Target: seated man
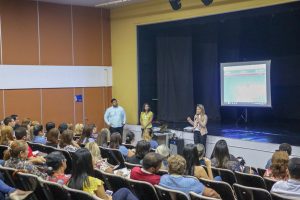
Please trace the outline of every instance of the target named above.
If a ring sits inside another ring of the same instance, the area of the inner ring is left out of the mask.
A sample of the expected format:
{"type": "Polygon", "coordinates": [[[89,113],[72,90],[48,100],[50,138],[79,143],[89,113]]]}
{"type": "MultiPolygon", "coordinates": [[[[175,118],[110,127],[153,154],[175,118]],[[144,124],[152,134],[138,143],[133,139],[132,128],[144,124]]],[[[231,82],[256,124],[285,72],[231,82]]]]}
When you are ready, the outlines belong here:
{"type": "Polygon", "coordinates": [[[186,168],[186,161],[182,156],[178,155],[172,155],[168,160],[169,174],[165,175],[162,176],[159,185],[170,189],[175,190],[181,191],[189,195],[189,192],[194,192],[201,195],[210,197],[219,198],[220,198],[219,194],[212,189],[205,187],[197,178],[189,177],[185,177],[183,176],[185,172],[186,168]]]}
{"type": "MultiPolygon", "coordinates": [[[[286,151],[291,159],[292,148],[290,144],[286,143],[282,143],[279,147],[279,149],[275,151],[286,151]]],[[[265,169],[269,169],[272,163],[272,159],[270,158],[267,162],[266,167],[265,165],[265,169]]]]}
{"type": "Polygon", "coordinates": [[[150,152],[152,153],[148,153],[144,158],[142,164],[142,168],[138,167],[134,167],[131,171],[130,178],[135,180],[144,181],[148,182],[154,185],[155,185],[159,184],[161,176],[154,174],[158,172],[161,167],[162,161],[163,159],[161,155],[156,153],[150,152]]]}
{"type": "Polygon", "coordinates": [[[287,181],[279,181],[274,184],[271,190],[271,192],[281,194],[285,196],[293,197],[294,198],[295,196],[295,199],[300,199],[300,158],[292,158],[289,160],[288,169],[290,177],[287,181]]]}
{"type": "Polygon", "coordinates": [[[33,128],[33,133],[34,137],[33,142],[35,143],[46,144],[47,141],[45,137],[44,138],[43,126],[39,124],[37,126],[36,124],[33,128]]]}

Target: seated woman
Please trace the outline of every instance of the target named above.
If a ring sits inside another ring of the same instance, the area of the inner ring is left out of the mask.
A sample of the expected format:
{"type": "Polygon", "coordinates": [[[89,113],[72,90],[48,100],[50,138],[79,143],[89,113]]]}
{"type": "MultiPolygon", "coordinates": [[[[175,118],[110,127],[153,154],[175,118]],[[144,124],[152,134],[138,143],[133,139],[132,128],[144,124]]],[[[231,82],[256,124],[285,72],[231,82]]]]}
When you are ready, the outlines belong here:
{"type": "Polygon", "coordinates": [[[151,149],[155,149],[159,146],[158,145],[157,141],[153,140],[153,130],[151,128],[147,128],[146,130],[145,128],[143,135],[143,139],[149,142],[150,142],[151,148],[151,149]]]}
{"type": "Polygon", "coordinates": [[[126,136],[125,144],[129,145],[133,145],[133,143],[135,139],[135,134],[134,133],[130,131],[130,132],[127,133],[126,136]]]}
{"type": "Polygon", "coordinates": [[[186,170],[186,161],[182,156],[178,155],[173,155],[168,159],[169,173],[170,174],[164,175],[161,177],[159,185],[170,189],[175,190],[181,191],[189,195],[189,192],[194,192],[201,195],[216,198],[220,198],[220,197],[217,192],[211,189],[204,186],[198,179],[191,177],[185,177],[183,176],[186,170]]]}
{"type": "Polygon", "coordinates": [[[74,156],[72,168],[72,174],[68,184],[68,187],[79,190],[82,190],[92,195],[95,195],[100,198],[106,200],[137,200],[137,199],[128,189],[124,188],[121,189],[114,193],[113,196],[110,196],[105,193],[104,185],[103,181],[93,177],[94,173],[92,157],[90,151],[85,148],[84,148],[77,150],[74,154],[74,156]]]}
{"type": "Polygon", "coordinates": [[[229,150],[227,144],[225,140],[219,140],[215,145],[213,152],[211,156],[211,162],[213,167],[227,169],[234,171],[241,171],[240,164],[239,162],[233,155],[229,154],[229,150]]]}
{"type": "Polygon", "coordinates": [[[105,128],[101,129],[101,130],[97,138],[97,142],[98,146],[104,147],[108,147],[108,145],[110,138],[110,133],[109,129],[105,128]]]}
{"type": "Polygon", "coordinates": [[[110,146],[109,147],[113,149],[118,149],[126,159],[126,157],[131,157],[135,154],[130,150],[128,150],[123,144],[122,146],[122,141],[121,134],[116,132],[117,133],[113,133],[111,136],[110,142],[110,146]]]}
{"type": "Polygon", "coordinates": [[[13,135],[14,131],[12,127],[10,126],[3,126],[1,129],[0,134],[1,132],[0,144],[3,145],[10,146],[13,141],[14,141],[14,137],[13,135]]]}
{"type": "Polygon", "coordinates": [[[79,145],[84,145],[89,142],[95,142],[95,140],[92,136],[94,128],[94,126],[92,125],[85,125],[83,129],[82,135],[81,136],[78,142],[79,145]]]}
{"type": "Polygon", "coordinates": [[[48,175],[47,180],[53,182],[63,185],[67,184],[70,178],[70,175],[66,175],[65,172],[65,171],[67,167],[66,159],[62,153],[58,151],[55,151],[47,155],[46,160],[46,164],[48,168],[48,175]]]}
{"type": "Polygon", "coordinates": [[[4,159],[6,160],[4,166],[7,167],[14,168],[23,172],[33,174],[38,176],[44,179],[46,179],[47,175],[38,170],[38,168],[32,164],[32,163],[27,160],[28,152],[28,145],[25,141],[21,140],[15,140],[11,145],[9,150],[5,152],[4,159]]]}
{"type": "Polygon", "coordinates": [[[194,176],[199,179],[202,178],[213,180],[213,177],[211,167],[211,162],[209,159],[205,159],[205,164],[207,168],[207,173],[206,171],[200,164],[198,155],[198,151],[196,145],[192,144],[186,144],[183,150],[183,157],[185,158],[186,162],[186,169],[185,174],[187,175],[194,176]]]}
{"type": "Polygon", "coordinates": [[[92,156],[94,167],[95,168],[100,169],[100,170],[105,172],[112,173],[113,171],[113,166],[108,163],[107,160],[102,158],[99,146],[94,142],[90,142],[92,143],[87,143],[85,146],[85,148],[89,150],[92,156]]]}
{"type": "Polygon", "coordinates": [[[270,168],[265,171],[264,177],[267,177],[277,181],[282,180],[288,180],[289,176],[287,171],[288,167],[289,157],[286,151],[276,151],[273,155],[272,157],[271,164],[270,168]]]}
{"type": "Polygon", "coordinates": [[[84,125],[80,123],[78,123],[75,125],[74,132],[75,136],[79,136],[79,138],[82,134],[84,125]]]}
{"type": "Polygon", "coordinates": [[[170,155],[170,150],[165,144],[161,144],[163,145],[159,145],[156,149],[155,152],[159,154],[163,157],[162,163],[161,170],[167,170],[168,168],[168,164],[167,160],[170,155]]]}
{"type": "Polygon", "coordinates": [[[46,144],[47,146],[51,146],[57,148],[58,146],[59,140],[58,140],[60,132],[59,131],[57,128],[53,128],[48,131],[50,132],[47,132],[47,140],[46,144]]]}
{"type": "Polygon", "coordinates": [[[125,160],[128,162],[133,164],[137,164],[141,165],[142,163],[142,161],[145,155],[150,152],[150,143],[144,140],[142,140],[138,142],[136,146],[136,150],[135,155],[131,156],[133,157],[129,157],[125,160]]]}
{"type": "Polygon", "coordinates": [[[63,149],[67,151],[74,152],[80,148],[73,140],[73,131],[69,130],[65,130],[60,136],[60,141],[58,147],[58,148],[63,149]]]}

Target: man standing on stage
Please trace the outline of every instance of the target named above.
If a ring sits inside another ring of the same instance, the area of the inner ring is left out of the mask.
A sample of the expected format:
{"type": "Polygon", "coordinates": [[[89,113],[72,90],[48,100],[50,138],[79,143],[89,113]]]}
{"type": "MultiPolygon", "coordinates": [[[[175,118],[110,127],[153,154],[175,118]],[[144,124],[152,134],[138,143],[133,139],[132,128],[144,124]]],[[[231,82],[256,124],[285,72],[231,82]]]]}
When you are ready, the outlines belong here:
{"type": "Polygon", "coordinates": [[[120,105],[119,107],[117,99],[113,98],[111,101],[112,105],[111,107],[107,109],[104,115],[104,119],[106,123],[109,127],[109,129],[111,133],[117,132],[121,134],[121,135],[123,139],[123,126],[125,125],[126,121],[126,115],[124,110],[120,105]]]}

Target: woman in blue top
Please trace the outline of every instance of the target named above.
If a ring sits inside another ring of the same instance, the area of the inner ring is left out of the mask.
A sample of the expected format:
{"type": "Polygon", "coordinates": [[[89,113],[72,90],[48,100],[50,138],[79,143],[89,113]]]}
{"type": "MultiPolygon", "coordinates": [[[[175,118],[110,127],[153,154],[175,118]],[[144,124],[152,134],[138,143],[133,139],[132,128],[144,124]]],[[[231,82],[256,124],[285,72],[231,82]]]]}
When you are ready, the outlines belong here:
{"type": "Polygon", "coordinates": [[[153,140],[153,130],[151,128],[147,128],[146,130],[145,128],[143,135],[143,139],[148,142],[150,142],[151,149],[156,149],[158,146],[158,144],[156,140],[153,140]]]}
{"type": "Polygon", "coordinates": [[[197,179],[193,177],[185,177],[183,176],[186,170],[186,161],[182,156],[178,155],[172,155],[168,160],[169,174],[163,175],[161,178],[159,185],[174,190],[178,190],[183,192],[189,195],[189,192],[194,192],[201,195],[220,199],[220,197],[218,193],[212,189],[206,187],[197,179]]]}
{"type": "Polygon", "coordinates": [[[112,134],[110,140],[110,148],[114,149],[118,149],[122,154],[125,158],[127,157],[131,157],[135,154],[130,150],[129,150],[124,146],[122,145],[122,141],[121,134],[116,132],[112,134]]]}

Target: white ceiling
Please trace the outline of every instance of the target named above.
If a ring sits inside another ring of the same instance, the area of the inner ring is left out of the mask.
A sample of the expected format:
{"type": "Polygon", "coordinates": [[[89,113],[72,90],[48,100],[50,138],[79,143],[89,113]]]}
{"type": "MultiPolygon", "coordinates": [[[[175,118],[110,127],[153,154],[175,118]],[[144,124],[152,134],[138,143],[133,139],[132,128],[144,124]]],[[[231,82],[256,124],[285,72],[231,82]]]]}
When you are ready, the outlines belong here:
{"type": "Polygon", "coordinates": [[[146,0],[36,0],[34,1],[45,2],[60,4],[76,5],[83,6],[94,7],[98,7],[111,8],[124,6],[130,4],[138,3],[148,1],[146,0]]]}

